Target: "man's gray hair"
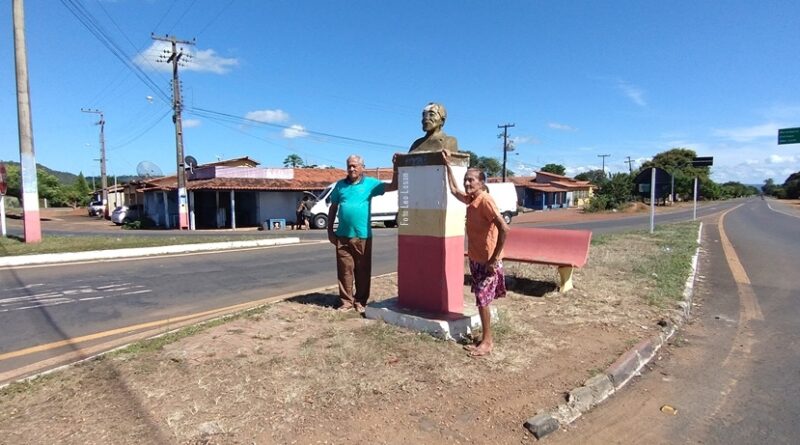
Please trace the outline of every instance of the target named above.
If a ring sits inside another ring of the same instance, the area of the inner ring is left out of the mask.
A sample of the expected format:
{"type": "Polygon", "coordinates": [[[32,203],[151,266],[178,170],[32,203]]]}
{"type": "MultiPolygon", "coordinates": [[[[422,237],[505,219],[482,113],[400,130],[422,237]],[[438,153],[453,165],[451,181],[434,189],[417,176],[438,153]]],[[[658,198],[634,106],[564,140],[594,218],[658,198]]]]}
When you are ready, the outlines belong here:
{"type": "Polygon", "coordinates": [[[365,164],[363,159],[361,156],[354,154],[351,155],[347,157],[346,163],[350,163],[349,162],[351,159],[357,161],[362,167],[366,165],[365,164]]]}

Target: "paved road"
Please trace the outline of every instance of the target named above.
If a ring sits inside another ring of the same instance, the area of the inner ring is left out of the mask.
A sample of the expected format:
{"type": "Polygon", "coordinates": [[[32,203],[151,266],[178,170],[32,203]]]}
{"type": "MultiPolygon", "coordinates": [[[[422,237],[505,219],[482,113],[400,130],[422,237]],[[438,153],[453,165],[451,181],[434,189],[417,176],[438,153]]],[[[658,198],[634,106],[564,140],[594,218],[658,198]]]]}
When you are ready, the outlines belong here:
{"type": "MultiPolygon", "coordinates": [[[[554,444],[582,443],[657,444],[695,443],[712,444],[796,444],[800,435],[800,423],[796,420],[800,407],[800,285],[798,275],[800,260],[800,218],[770,210],[765,201],[755,199],[748,202],[724,216],[722,227],[713,219],[706,225],[696,298],[697,306],[691,323],[653,368],[631,386],[580,420],[573,427],[547,438],[554,444]],[[664,414],[659,410],[664,404],[677,408],[677,415],[664,414]]],[[[781,205],[772,201],[772,206],[779,210],[781,205]]]]}
{"type": "MultiPolygon", "coordinates": [[[[301,245],[231,252],[221,252],[83,264],[69,264],[9,269],[0,269],[0,337],[0,373],[84,347],[73,342],[55,347],[52,343],[129,326],[133,326],[298,291],[335,284],[335,265],[332,248],[326,241],[325,231],[289,232],[305,240],[301,245]],[[8,358],[8,353],[40,345],[52,345],[50,349],[8,358]]],[[[396,271],[396,229],[375,229],[374,275],[396,271]]],[[[649,226],[649,216],[636,216],[581,224],[560,225],[562,227],[590,229],[598,233],[635,228],[646,230],[649,226]]],[[[657,216],[659,222],[691,219],[691,210],[657,216]]],[[[706,214],[734,206],[736,201],[705,207],[700,214],[706,214]]]]}

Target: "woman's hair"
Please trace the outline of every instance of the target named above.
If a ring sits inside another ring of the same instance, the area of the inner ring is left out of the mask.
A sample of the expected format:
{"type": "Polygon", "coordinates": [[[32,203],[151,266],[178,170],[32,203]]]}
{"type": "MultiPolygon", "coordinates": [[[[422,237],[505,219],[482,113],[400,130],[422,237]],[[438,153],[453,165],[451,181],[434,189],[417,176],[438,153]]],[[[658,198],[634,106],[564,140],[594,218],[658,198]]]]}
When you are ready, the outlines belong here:
{"type": "Polygon", "coordinates": [[[489,191],[488,187],[486,183],[487,178],[485,173],[482,169],[478,168],[470,168],[466,171],[468,172],[473,171],[478,173],[478,177],[479,179],[482,183],[483,187],[482,187],[484,191],[488,192],[489,191]]]}

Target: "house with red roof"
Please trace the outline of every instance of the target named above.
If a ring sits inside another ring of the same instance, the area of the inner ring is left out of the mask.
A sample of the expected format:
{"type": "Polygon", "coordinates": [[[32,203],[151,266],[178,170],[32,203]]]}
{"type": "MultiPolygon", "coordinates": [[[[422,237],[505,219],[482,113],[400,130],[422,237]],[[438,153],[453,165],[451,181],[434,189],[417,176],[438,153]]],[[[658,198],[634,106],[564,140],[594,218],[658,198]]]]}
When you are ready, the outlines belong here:
{"type": "MultiPolygon", "coordinates": [[[[187,170],[186,180],[190,217],[190,227],[197,229],[207,229],[261,227],[265,221],[283,219],[286,224],[294,224],[296,204],[306,195],[316,198],[317,194],[333,183],[345,177],[346,173],[343,169],[333,168],[261,168],[256,160],[245,157],[204,164],[187,170]]],[[[177,192],[177,178],[172,176],[134,181],[129,186],[126,194],[127,202],[141,205],[145,216],[151,219],[157,226],[165,228],[176,228],[178,219],[177,192]]],[[[366,169],[365,174],[384,180],[391,180],[392,168],[380,169],[366,169]]]]}
{"type": "Polygon", "coordinates": [[[515,184],[520,205],[526,208],[537,210],[545,210],[575,206],[583,206],[593,194],[594,185],[587,181],[581,181],[568,177],[538,170],[533,176],[516,176],[506,179],[515,184]]]}

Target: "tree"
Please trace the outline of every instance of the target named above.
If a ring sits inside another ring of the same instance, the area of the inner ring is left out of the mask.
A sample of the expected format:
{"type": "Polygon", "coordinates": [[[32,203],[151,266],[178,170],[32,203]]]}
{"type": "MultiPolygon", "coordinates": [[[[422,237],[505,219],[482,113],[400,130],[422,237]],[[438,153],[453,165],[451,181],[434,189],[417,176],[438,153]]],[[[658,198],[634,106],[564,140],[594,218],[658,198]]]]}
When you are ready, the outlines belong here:
{"type": "Polygon", "coordinates": [[[304,161],[299,155],[295,154],[290,154],[284,159],[283,164],[285,167],[298,168],[304,166],[304,161]]]}
{"type": "Polygon", "coordinates": [[[596,169],[583,172],[575,176],[576,180],[584,181],[588,181],[594,185],[601,186],[608,181],[608,177],[602,169],[596,169]]]}
{"type": "MultiPolygon", "coordinates": [[[[693,195],[693,181],[696,176],[702,184],[709,185],[714,182],[710,179],[710,167],[692,167],[692,161],[696,156],[696,151],[686,148],[672,148],[670,150],[656,154],[653,159],[644,163],[641,167],[640,171],[654,167],[661,168],[674,176],[675,194],[683,196],[686,200],[693,195]]],[[[703,196],[710,198],[707,194],[703,196]]]]}
{"type": "Polygon", "coordinates": [[[549,163],[542,167],[541,171],[563,176],[565,174],[566,170],[564,166],[559,164],[549,163]]]}
{"type": "Polygon", "coordinates": [[[769,178],[764,181],[764,184],[761,188],[762,193],[769,196],[777,196],[779,187],[774,182],[773,178],[769,178]]]}
{"type": "Polygon", "coordinates": [[[800,172],[796,172],[791,174],[784,183],[782,188],[784,197],[790,199],[795,199],[800,198],[800,172]]]}

